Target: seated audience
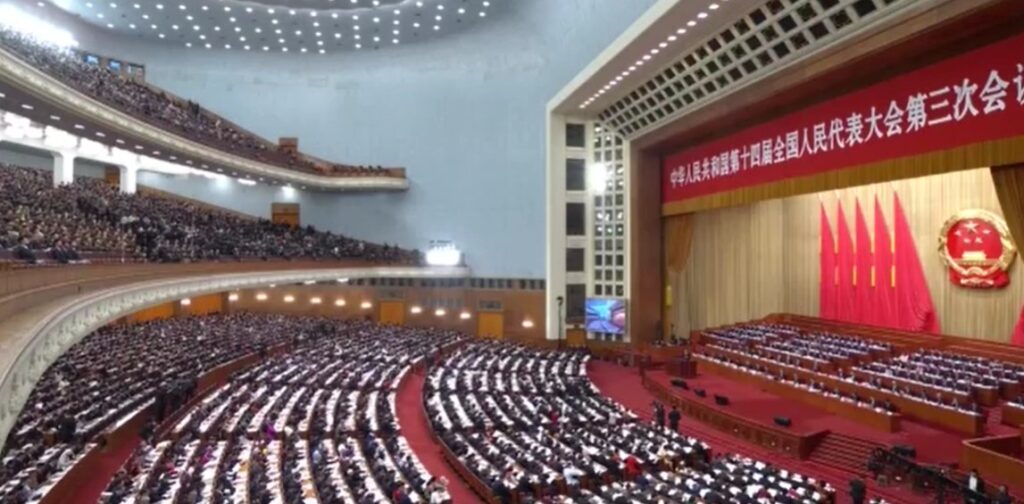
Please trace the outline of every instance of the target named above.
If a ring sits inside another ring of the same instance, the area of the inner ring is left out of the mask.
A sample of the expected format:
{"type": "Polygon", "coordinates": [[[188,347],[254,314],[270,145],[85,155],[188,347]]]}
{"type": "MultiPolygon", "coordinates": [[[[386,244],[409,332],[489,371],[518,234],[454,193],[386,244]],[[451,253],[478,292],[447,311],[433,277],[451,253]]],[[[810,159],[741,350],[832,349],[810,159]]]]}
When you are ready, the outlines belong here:
{"type": "Polygon", "coordinates": [[[432,427],[453,455],[500,502],[715,502],[742,495],[763,502],[787,496],[797,503],[831,502],[836,491],[825,483],[736,455],[712,456],[707,444],[663,427],[640,422],[632,412],[600,395],[586,375],[586,354],[533,350],[510,344],[481,342],[466,345],[430,370],[424,390],[424,402],[432,427]]]}
{"type": "Polygon", "coordinates": [[[357,166],[334,164],[280,148],[268,141],[238,127],[205,109],[197,103],[179,98],[135,78],[126,76],[102,66],[89,63],[72,49],[60,48],[5,26],[0,28],[0,46],[39,70],[48,74],[64,84],[108,106],[147,122],[168,132],[238,156],[290,169],[330,176],[392,176],[390,172],[378,166],[357,166]]]}
{"type": "Polygon", "coordinates": [[[249,219],[233,213],[179,199],[148,193],[129,194],[121,193],[101,179],[80,178],[73,184],[53,188],[51,176],[46,171],[0,165],[0,255],[4,249],[16,260],[33,263],[45,260],[62,263],[76,262],[96,256],[166,262],[232,259],[339,259],[357,258],[375,262],[414,264],[421,262],[419,252],[365,242],[329,232],[318,231],[312,226],[293,228],[263,219],[249,219]]]}

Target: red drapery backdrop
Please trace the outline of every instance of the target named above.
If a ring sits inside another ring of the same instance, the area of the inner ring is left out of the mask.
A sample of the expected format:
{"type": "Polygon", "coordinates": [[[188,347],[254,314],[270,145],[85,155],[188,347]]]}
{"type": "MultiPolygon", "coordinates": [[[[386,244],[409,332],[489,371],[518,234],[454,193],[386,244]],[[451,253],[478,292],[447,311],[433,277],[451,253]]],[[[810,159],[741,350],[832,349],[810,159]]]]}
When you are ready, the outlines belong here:
{"type": "Polygon", "coordinates": [[[823,202],[819,207],[820,215],[820,275],[819,298],[819,317],[827,319],[837,319],[837,309],[836,246],[834,235],[823,202]]]}
{"type": "Polygon", "coordinates": [[[898,194],[894,194],[893,206],[895,255],[894,260],[896,275],[896,292],[899,324],[901,328],[907,330],[936,333],[940,330],[938,321],[914,242],[913,236],[898,194]]]}
{"type": "Polygon", "coordinates": [[[895,301],[896,297],[895,290],[894,256],[893,242],[877,195],[874,199],[874,247],[875,297],[876,301],[875,316],[875,324],[888,327],[897,327],[898,321],[895,315],[896,311],[895,301]]]}
{"type": "MultiPolygon", "coordinates": [[[[841,202],[837,202],[835,238],[823,205],[820,209],[821,249],[820,260],[819,313],[821,317],[857,323],[885,326],[915,331],[937,333],[941,330],[910,227],[898,196],[894,194],[893,203],[894,232],[891,238],[878,197],[874,202],[873,239],[859,200],[855,208],[855,225],[856,247],[841,202]]],[[[1024,337],[1024,324],[1020,324],[1017,331],[1024,337]]]]}
{"type": "Polygon", "coordinates": [[[874,278],[873,247],[872,241],[859,199],[855,204],[855,224],[856,246],[855,271],[855,312],[858,316],[857,320],[866,324],[877,324],[876,312],[874,308],[874,304],[876,291],[874,278]]]}
{"type": "Polygon", "coordinates": [[[837,319],[850,322],[859,322],[859,314],[854,287],[854,278],[855,256],[853,240],[851,234],[841,202],[837,202],[837,262],[838,274],[837,297],[837,319]]]}

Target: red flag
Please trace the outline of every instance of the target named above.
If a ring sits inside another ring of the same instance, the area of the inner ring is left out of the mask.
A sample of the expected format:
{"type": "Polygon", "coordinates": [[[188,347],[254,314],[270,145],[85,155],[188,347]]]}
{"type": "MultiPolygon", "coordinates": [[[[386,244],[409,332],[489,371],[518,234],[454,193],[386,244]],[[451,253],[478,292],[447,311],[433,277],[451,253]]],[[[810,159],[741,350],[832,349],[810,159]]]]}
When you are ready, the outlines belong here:
{"type": "Polygon", "coordinates": [[[823,204],[821,202],[820,207],[820,274],[819,297],[819,317],[827,319],[837,319],[836,262],[836,245],[831,226],[823,204]]]}
{"type": "Polygon", "coordinates": [[[853,241],[851,235],[841,203],[837,200],[837,261],[838,275],[837,298],[837,319],[844,321],[855,322],[859,319],[856,312],[854,282],[854,269],[855,265],[853,241]]]}
{"type": "Polygon", "coordinates": [[[874,253],[872,241],[859,199],[857,199],[855,205],[855,225],[856,243],[855,274],[854,278],[855,286],[854,310],[858,317],[857,322],[867,324],[878,324],[875,315],[875,278],[873,257],[874,253]]]}
{"type": "Polygon", "coordinates": [[[896,310],[895,278],[893,267],[893,244],[878,197],[876,196],[874,202],[874,249],[875,295],[875,323],[882,326],[893,327],[899,327],[899,319],[895,316],[896,310]]]}
{"type": "Polygon", "coordinates": [[[1014,346],[1020,346],[1024,347],[1024,308],[1021,312],[1017,324],[1015,325],[1010,344],[1014,346]]]}
{"type": "Polygon", "coordinates": [[[940,329],[937,317],[910,228],[898,196],[894,193],[894,228],[896,283],[898,318],[902,329],[916,331],[937,333],[940,329]]]}

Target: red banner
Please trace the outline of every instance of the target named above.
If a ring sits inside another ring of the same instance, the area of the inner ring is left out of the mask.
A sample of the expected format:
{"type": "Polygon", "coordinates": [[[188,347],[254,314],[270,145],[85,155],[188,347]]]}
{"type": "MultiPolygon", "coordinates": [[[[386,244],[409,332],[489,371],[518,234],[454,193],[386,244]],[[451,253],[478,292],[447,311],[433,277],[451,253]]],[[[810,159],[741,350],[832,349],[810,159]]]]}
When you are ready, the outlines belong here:
{"type": "Polygon", "coordinates": [[[664,203],[770,182],[1024,134],[1024,34],[982,48],[743,131],[725,138],[663,158],[662,198],[664,203]]]}

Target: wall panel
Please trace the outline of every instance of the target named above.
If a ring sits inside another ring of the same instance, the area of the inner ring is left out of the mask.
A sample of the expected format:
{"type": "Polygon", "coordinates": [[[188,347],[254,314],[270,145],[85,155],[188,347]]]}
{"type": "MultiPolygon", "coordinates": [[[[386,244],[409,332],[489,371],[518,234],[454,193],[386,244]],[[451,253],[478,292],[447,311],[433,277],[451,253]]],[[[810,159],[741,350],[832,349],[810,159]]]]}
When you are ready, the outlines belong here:
{"type": "Polygon", "coordinates": [[[1016,264],[1010,271],[1010,286],[1000,290],[980,290],[959,288],[948,281],[948,272],[938,255],[938,235],[945,220],[962,209],[979,208],[1002,214],[988,169],[978,169],[798,196],[694,214],[694,232],[689,260],[683,274],[671,280],[679,286],[670,315],[677,324],[677,332],[758,318],[773,312],[788,312],[814,316],[818,311],[819,204],[823,201],[835,229],[835,209],[837,198],[842,201],[850,229],[854,234],[855,200],[860,199],[869,228],[873,234],[874,197],[878,195],[891,233],[892,227],[892,196],[894,189],[900,195],[944,333],[1004,342],[1008,340],[1024,299],[1024,269],[1016,264]]]}

